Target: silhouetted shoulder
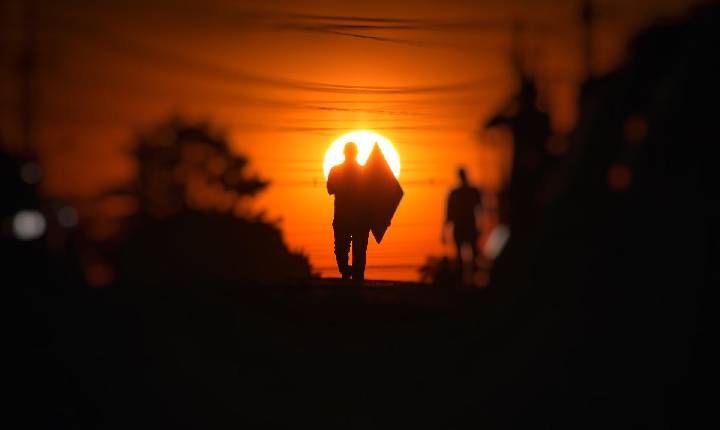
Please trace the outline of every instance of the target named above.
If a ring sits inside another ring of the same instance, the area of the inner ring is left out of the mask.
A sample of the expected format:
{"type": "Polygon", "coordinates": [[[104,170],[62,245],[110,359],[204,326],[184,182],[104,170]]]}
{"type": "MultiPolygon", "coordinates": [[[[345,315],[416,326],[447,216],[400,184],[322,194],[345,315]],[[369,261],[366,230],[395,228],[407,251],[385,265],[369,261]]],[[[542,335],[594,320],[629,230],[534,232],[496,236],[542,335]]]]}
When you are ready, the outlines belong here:
{"type": "Polygon", "coordinates": [[[449,197],[449,201],[455,201],[459,200],[465,203],[474,204],[480,204],[482,199],[481,193],[478,188],[472,187],[459,187],[451,190],[449,197]]]}
{"type": "Polygon", "coordinates": [[[342,165],[336,165],[330,169],[328,176],[327,183],[326,183],[328,194],[335,194],[337,191],[339,170],[341,169],[342,165]]]}

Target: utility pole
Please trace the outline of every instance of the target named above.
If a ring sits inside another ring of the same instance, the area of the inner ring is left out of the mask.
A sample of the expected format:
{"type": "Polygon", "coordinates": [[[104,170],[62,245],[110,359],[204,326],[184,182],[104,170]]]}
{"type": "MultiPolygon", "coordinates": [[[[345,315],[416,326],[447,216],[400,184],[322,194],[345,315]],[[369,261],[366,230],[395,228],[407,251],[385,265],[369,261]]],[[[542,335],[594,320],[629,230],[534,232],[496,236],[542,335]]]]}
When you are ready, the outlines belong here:
{"type": "Polygon", "coordinates": [[[582,0],[581,14],[582,28],[583,35],[582,40],[583,45],[582,48],[583,52],[582,53],[585,71],[585,79],[587,80],[591,79],[594,75],[593,58],[594,60],[594,23],[595,15],[592,0],[582,0]]]}
{"type": "Polygon", "coordinates": [[[22,157],[26,159],[33,157],[34,153],[33,143],[34,139],[35,89],[35,79],[37,64],[36,29],[36,0],[26,0],[22,2],[24,7],[23,13],[23,31],[22,46],[18,66],[18,70],[20,82],[19,112],[21,131],[20,141],[22,157]]]}
{"type": "Polygon", "coordinates": [[[526,65],[525,50],[523,44],[523,38],[525,30],[525,26],[519,19],[513,23],[511,30],[511,63],[519,78],[523,78],[527,72],[526,68],[527,64],[526,65]]]}

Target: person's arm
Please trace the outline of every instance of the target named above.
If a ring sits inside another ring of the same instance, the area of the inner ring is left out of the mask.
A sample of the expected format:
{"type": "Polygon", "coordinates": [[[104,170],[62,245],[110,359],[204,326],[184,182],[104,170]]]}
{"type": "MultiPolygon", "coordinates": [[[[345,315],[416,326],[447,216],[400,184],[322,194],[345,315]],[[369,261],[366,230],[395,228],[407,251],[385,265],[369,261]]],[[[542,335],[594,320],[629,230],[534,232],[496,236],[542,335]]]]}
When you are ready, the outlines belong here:
{"type": "Polygon", "coordinates": [[[327,190],[328,194],[331,195],[335,194],[336,190],[334,170],[334,167],[329,173],[327,183],[326,182],[327,190]]]}

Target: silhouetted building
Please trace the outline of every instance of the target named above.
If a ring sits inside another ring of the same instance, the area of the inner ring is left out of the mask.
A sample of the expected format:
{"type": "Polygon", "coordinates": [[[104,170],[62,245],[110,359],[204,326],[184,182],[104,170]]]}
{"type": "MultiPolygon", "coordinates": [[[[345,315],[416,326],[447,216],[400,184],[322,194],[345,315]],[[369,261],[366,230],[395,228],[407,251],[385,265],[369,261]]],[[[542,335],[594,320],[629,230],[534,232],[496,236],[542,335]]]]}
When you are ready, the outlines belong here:
{"type": "Polygon", "coordinates": [[[708,293],[720,281],[720,229],[717,215],[720,201],[717,149],[716,105],[720,99],[720,65],[715,56],[720,39],[720,7],[699,8],[683,22],[654,26],[637,37],[631,45],[627,62],[615,71],[584,84],[563,190],[545,213],[534,234],[517,236],[514,224],[507,252],[494,270],[492,295],[504,303],[513,303],[512,312],[523,317],[516,326],[544,327],[533,361],[549,381],[567,380],[567,386],[542,400],[543,409],[562,408],[556,413],[569,422],[587,423],[587,417],[593,417],[593,427],[604,428],[622,422],[657,428],[693,427],[703,422],[708,364],[703,338],[708,293]],[[565,362],[560,368],[549,363],[565,362]]]}

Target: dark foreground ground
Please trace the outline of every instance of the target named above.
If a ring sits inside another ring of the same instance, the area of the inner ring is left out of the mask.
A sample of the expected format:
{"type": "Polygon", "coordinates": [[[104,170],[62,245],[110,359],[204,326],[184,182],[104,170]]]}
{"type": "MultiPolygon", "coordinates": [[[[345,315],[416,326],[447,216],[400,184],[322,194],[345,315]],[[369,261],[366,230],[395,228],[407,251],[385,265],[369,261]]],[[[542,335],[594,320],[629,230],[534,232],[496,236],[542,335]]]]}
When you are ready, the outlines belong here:
{"type": "Polygon", "coordinates": [[[124,287],[68,292],[32,290],[27,295],[32,311],[20,327],[21,386],[22,414],[28,428],[434,428],[471,428],[565,427],[596,428],[663,427],[674,419],[663,405],[667,394],[647,375],[634,376],[637,358],[620,356],[629,363],[608,385],[597,381],[603,363],[579,358],[577,330],[556,311],[543,304],[513,303],[488,289],[451,290],[411,284],[375,283],[360,288],[333,280],[289,286],[181,285],[136,288],[124,287]]]}

